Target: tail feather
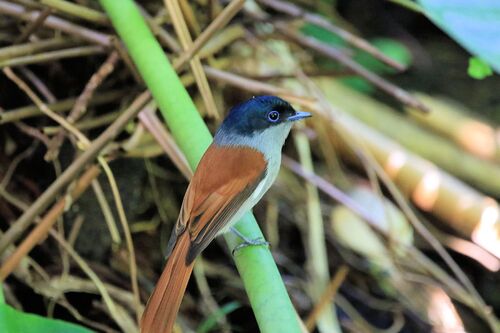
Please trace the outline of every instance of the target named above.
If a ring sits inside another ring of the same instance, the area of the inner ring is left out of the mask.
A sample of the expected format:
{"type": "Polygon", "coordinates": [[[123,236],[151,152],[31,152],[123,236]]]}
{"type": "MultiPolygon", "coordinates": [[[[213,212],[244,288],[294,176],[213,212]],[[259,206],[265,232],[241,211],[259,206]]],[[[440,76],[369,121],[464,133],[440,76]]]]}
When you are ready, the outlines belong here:
{"type": "Polygon", "coordinates": [[[186,260],[190,246],[190,242],[189,233],[186,232],[179,237],[160,278],[155,289],[149,299],[141,320],[141,333],[171,333],[173,328],[182,299],[194,265],[194,261],[189,263],[186,260]]]}

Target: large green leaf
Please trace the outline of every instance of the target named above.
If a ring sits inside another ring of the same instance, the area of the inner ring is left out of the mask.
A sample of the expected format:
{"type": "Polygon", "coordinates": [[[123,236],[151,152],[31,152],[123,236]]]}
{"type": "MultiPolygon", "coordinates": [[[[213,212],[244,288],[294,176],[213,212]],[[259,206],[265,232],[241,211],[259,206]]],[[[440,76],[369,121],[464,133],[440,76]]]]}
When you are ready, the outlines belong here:
{"type": "Polygon", "coordinates": [[[482,59],[491,65],[497,73],[500,73],[500,0],[418,0],[427,16],[437,25],[446,32],[471,53],[482,59]]]}
{"type": "Polygon", "coordinates": [[[20,312],[9,306],[4,304],[0,304],[0,332],[5,333],[83,333],[92,333],[93,331],[78,325],[59,320],[51,319],[32,314],[20,312]]]}

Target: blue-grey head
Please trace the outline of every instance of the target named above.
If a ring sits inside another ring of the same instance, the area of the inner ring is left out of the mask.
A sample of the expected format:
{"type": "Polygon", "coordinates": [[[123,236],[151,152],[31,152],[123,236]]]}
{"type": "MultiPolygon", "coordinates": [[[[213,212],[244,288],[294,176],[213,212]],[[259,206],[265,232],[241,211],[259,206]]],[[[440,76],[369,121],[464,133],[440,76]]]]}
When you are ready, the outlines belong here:
{"type": "Polygon", "coordinates": [[[232,108],[220,127],[215,136],[215,142],[222,145],[233,144],[240,145],[240,141],[244,141],[247,145],[254,146],[264,144],[278,146],[280,149],[289,133],[293,122],[311,116],[311,114],[307,112],[296,111],[287,101],[275,96],[256,96],[232,108]]]}

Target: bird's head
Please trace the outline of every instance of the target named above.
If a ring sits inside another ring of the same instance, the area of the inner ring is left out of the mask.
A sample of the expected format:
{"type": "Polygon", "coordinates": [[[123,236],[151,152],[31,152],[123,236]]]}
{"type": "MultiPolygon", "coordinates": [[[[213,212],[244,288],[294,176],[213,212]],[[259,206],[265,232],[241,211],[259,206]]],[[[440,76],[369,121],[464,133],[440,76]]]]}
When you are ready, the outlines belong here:
{"type": "Polygon", "coordinates": [[[293,122],[311,116],[311,114],[307,112],[296,111],[287,101],[275,96],[256,96],[232,108],[220,127],[215,136],[215,140],[222,144],[227,143],[233,143],[238,144],[240,140],[253,141],[258,141],[263,144],[274,145],[278,145],[282,146],[291,128],[293,122]]]}

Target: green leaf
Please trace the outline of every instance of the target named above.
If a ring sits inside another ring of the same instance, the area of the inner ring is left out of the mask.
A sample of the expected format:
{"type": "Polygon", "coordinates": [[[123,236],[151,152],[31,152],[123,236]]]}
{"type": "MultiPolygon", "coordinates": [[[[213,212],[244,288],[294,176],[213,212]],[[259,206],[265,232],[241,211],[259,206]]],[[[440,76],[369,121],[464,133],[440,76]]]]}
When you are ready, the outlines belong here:
{"type": "Polygon", "coordinates": [[[490,66],[485,62],[481,59],[477,57],[471,57],[469,60],[468,71],[468,75],[473,78],[478,79],[483,79],[493,74],[493,72],[490,66]]]}
{"type": "Polygon", "coordinates": [[[46,318],[36,315],[21,312],[5,304],[0,304],[0,332],[5,333],[64,333],[92,333],[93,331],[78,325],[60,320],[46,318]]]}
{"type": "Polygon", "coordinates": [[[447,33],[471,53],[479,57],[492,66],[497,73],[500,73],[500,1],[496,0],[419,0],[426,15],[438,26],[447,33]]]}
{"type": "MultiPolygon", "coordinates": [[[[369,41],[370,43],[386,56],[405,66],[409,66],[413,60],[410,52],[405,45],[393,39],[387,38],[375,38],[369,41]]],[[[355,58],[355,60],[365,67],[379,74],[388,74],[397,72],[396,70],[380,61],[364,51],[359,51],[355,58]]]]}
{"type": "Polygon", "coordinates": [[[217,327],[217,321],[224,316],[228,314],[242,306],[239,302],[234,301],[226,304],[220,308],[217,312],[213,314],[203,321],[198,327],[196,331],[198,333],[205,333],[209,332],[213,330],[217,327]]]}
{"type": "Polygon", "coordinates": [[[320,41],[335,47],[341,47],[346,46],[346,42],[341,38],[337,35],[323,28],[313,24],[305,23],[300,30],[303,34],[310,36],[320,41]]]}

